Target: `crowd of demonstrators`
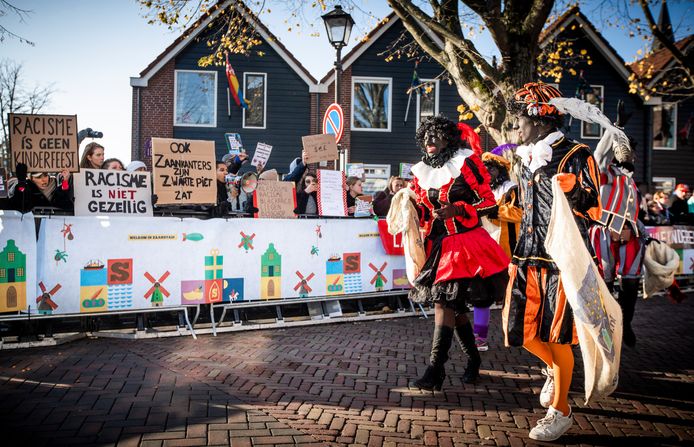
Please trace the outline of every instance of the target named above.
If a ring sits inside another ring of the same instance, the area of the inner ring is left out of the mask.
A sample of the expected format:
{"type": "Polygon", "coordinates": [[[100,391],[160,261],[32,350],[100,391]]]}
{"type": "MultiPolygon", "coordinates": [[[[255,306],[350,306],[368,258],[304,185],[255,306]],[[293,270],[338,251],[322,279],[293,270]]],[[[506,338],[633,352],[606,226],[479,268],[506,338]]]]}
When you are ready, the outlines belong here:
{"type": "Polygon", "coordinates": [[[694,225],[694,198],[688,185],[684,184],[678,184],[670,197],[665,191],[657,191],[652,194],[645,194],[641,204],[641,208],[640,213],[642,222],[649,226],[676,225],[694,225]]]}

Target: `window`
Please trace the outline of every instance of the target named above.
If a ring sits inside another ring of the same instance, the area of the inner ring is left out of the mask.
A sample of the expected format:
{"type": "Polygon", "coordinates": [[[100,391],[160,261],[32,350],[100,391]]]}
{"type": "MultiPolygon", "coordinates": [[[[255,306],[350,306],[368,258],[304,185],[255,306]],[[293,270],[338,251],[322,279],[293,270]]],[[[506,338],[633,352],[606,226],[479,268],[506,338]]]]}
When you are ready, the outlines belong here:
{"type": "Polygon", "coordinates": [[[178,126],[201,127],[216,127],[217,73],[208,71],[175,70],[175,87],[174,104],[175,110],[174,125],[178,126]]]}
{"type": "Polygon", "coordinates": [[[0,278],[5,278],[6,276],[6,269],[2,268],[4,269],[0,269],[0,278]]]}
{"type": "MultiPolygon", "coordinates": [[[[597,107],[602,111],[604,111],[604,86],[600,85],[591,85],[585,96],[585,101],[597,107]]],[[[602,127],[598,124],[590,123],[581,121],[581,138],[588,138],[597,139],[601,138],[603,131],[602,127]]]]}
{"type": "Polygon", "coordinates": [[[392,78],[371,78],[353,77],[352,86],[351,130],[358,131],[371,131],[390,132],[391,128],[391,112],[392,78]]]}
{"type": "Polygon", "coordinates": [[[391,165],[369,164],[364,164],[364,179],[362,186],[363,193],[367,195],[373,195],[379,191],[383,191],[386,187],[391,174],[391,165]]]}
{"type": "Polygon", "coordinates": [[[248,109],[244,109],[243,114],[243,128],[251,128],[266,129],[266,122],[267,74],[263,73],[244,73],[244,98],[249,102],[248,109]]]}
{"type": "Polygon", "coordinates": [[[15,258],[15,253],[8,253],[7,258],[8,258],[8,262],[14,262],[15,258]]]}
{"type": "Polygon", "coordinates": [[[677,103],[663,103],[660,105],[652,107],[652,143],[653,149],[662,150],[676,150],[677,146],[676,143],[677,103]]]}
{"type": "Polygon", "coordinates": [[[439,80],[429,80],[423,79],[420,81],[424,84],[421,88],[421,93],[417,95],[417,108],[418,124],[425,118],[438,114],[439,100],[439,80]]]}
{"type": "Polygon", "coordinates": [[[20,268],[17,269],[17,276],[19,277],[23,277],[24,275],[24,269],[20,267],[20,268]]]}

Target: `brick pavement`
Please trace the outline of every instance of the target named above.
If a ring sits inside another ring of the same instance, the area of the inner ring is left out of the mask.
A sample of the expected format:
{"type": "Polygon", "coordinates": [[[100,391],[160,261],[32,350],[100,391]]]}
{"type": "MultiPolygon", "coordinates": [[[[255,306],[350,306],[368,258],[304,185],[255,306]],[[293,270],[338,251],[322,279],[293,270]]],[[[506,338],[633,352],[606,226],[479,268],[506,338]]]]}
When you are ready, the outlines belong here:
{"type": "MultiPolygon", "coordinates": [[[[225,334],[215,337],[134,340],[88,339],[59,347],[0,352],[0,412],[2,445],[108,445],[131,446],[221,445],[246,446],[275,445],[361,445],[365,446],[428,445],[452,446],[473,445],[535,445],[527,437],[528,429],[543,415],[537,399],[543,382],[537,361],[522,350],[502,348],[499,330],[499,310],[492,313],[491,350],[483,355],[483,379],[473,386],[461,384],[465,362],[459,349],[453,349],[443,393],[423,393],[407,389],[407,381],[421,374],[426,364],[433,321],[414,318],[225,334]]],[[[582,377],[575,378],[570,397],[576,423],[558,445],[694,445],[694,337],[690,329],[694,298],[676,307],[662,298],[638,303],[635,329],[639,337],[638,350],[624,349],[619,390],[611,397],[586,407],[583,403],[582,377]]]]}

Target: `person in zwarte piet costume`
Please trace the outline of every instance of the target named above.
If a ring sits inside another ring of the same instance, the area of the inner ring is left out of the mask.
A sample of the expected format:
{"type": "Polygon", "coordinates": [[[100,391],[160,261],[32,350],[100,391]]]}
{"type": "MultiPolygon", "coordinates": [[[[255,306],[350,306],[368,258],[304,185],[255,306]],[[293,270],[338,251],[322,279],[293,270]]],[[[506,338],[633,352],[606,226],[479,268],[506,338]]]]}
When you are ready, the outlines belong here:
{"type": "Polygon", "coordinates": [[[588,251],[592,253],[588,231],[592,221],[600,218],[599,173],[597,165],[587,146],[567,138],[560,130],[564,116],[548,101],[562,96],[559,90],[543,83],[529,83],[516,92],[510,105],[512,112],[518,116],[517,128],[522,145],[515,150],[522,163],[520,185],[523,212],[519,236],[509,270],[510,278],[503,315],[506,346],[522,346],[544,362],[548,367],[542,371],[547,377],[540,395],[540,404],[549,411],[529,433],[531,439],[546,441],[559,439],[574,422],[568,402],[568,394],[573,374],[574,360],[571,345],[578,342],[572,311],[567,301],[559,270],[545,248],[553,200],[552,179],[555,175],[572,209],[577,226],[588,251]]]}
{"type": "Polygon", "coordinates": [[[440,115],[425,119],[417,130],[416,140],[424,154],[421,162],[412,167],[413,180],[411,187],[416,196],[416,205],[427,254],[427,258],[410,291],[410,298],[416,302],[433,302],[435,310],[435,324],[429,365],[421,378],[411,383],[411,387],[427,390],[440,390],[446,375],[444,367],[454,334],[458,336],[462,348],[469,358],[463,377],[465,384],[478,379],[481,360],[475,342],[472,326],[466,315],[469,304],[488,307],[498,293],[502,293],[508,280],[507,269],[509,259],[498,245],[481,226],[480,217],[496,211],[497,206],[489,184],[489,176],[477,152],[462,146],[461,127],[467,132],[471,130],[440,115]]]}

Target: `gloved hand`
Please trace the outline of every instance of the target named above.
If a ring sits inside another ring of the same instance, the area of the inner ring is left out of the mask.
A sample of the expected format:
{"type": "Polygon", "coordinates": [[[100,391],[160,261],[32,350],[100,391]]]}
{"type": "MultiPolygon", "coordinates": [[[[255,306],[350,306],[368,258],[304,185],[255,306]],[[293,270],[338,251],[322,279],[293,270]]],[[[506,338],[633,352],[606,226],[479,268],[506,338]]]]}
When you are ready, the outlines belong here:
{"type": "Polygon", "coordinates": [[[444,201],[440,201],[441,208],[434,210],[434,214],[437,219],[445,220],[453,217],[457,215],[464,215],[466,214],[463,207],[458,207],[448,202],[444,201]]]}
{"type": "Polygon", "coordinates": [[[573,190],[576,184],[576,178],[575,174],[569,173],[560,173],[556,175],[559,185],[563,192],[568,193],[573,190]]]}
{"type": "Polygon", "coordinates": [[[18,163],[16,167],[15,172],[18,182],[17,181],[16,191],[23,192],[26,186],[27,182],[27,178],[28,168],[26,164],[22,163],[18,163]]]}

